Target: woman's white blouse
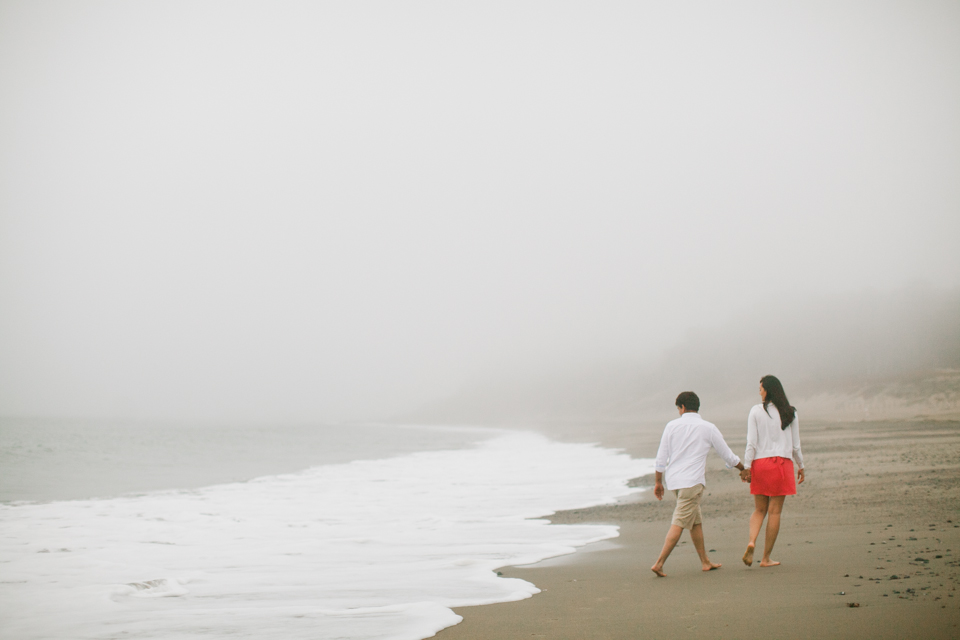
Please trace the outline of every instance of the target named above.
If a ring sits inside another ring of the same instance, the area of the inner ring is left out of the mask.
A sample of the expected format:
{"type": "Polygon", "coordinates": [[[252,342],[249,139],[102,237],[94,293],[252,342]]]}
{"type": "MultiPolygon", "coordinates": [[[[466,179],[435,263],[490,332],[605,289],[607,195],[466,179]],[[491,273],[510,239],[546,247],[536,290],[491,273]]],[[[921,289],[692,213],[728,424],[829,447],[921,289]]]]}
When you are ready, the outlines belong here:
{"type": "Polygon", "coordinates": [[[804,468],[799,435],[799,421],[796,414],[787,429],[781,429],[781,419],[776,406],[770,403],[765,411],[762,404],[755,405],[751,410],[748,417],[748,425],[747,444],[743,462],[746,468],[750,468],[754,459],[776,457],[783,457],[795,461],[799,468],[804,468]]]}

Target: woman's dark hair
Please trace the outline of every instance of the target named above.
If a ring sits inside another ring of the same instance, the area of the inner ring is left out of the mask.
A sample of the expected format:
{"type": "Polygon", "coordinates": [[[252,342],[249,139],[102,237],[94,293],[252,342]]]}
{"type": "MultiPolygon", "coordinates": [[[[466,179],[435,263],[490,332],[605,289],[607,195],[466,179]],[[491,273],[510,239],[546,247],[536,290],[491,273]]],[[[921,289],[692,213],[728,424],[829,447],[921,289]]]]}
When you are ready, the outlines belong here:
{"type": "Polygon", "coordinates": [[[774,376],[770,375],[766,375],[759,381],[766,393],[763,403],[763,408],[769,414],[767,408],[768,404],[773,403],[777,409],[781,418],[781,427],[784,431],[795,419],[796,408],[790,405],[781,382],[774,376]]]}

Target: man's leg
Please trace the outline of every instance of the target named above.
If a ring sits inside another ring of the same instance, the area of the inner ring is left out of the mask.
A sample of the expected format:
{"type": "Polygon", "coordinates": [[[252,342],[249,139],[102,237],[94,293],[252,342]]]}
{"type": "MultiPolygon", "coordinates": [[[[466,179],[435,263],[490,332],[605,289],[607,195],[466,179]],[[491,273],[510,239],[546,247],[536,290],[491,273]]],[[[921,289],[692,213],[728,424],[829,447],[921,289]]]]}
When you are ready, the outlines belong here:
{"type": "Polygon", "coordinates": [[[743,561],[747,566],[752,566],[756,541],[758,537],[763,521],[767,514],[769,503],[769,497],[761,495],[755,495],[755,510],[752,514],[750,519],[749,540],[746,551],[743,557],[743,561]]]}
{"type": "Polygon", "coordinates": [[[779,532],[782,507],[786,496],[775,496],[769,498],[769,507],[765,537],[765,545],[762,559],[760,563],[761,567],[778,566],[781,562],[771,561],[770,556],[779,532]]]}
{"type": "Polygon", "coordinates": [[[651,567],[652,571],[660,577],[665,577],[666,575],[663,571],[663,566],[666,560],[680,539],[683,530],[679,525],[672,524],[666,536],[664,545],[660,555],[655,564],[651,567]]]}
{"type": "Polygon", "coordinates": [[[722,565],[719,563],[712,563],[708,556],[705,548],[702,523],[697,523],[691,528],[690,533],[696,550],[701,560],[703,570],[708,571],[720,568],[722,565]]]}

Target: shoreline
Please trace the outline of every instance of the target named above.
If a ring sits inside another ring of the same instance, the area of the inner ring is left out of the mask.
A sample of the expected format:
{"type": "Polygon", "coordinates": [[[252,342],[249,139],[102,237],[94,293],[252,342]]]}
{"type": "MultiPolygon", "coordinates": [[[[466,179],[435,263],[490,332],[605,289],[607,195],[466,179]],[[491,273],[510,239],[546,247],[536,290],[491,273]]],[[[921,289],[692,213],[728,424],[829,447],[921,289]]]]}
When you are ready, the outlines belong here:
{"type": "Polygon", "coordinates": [[[477,442],[497,436],[498,430],[436,425],[357,424],[345,429],[335,425],[219,426],[200,426],[185,424],[98,423],[93,421],[33,420],[0,417],[0,504],[11,505],[138,496],[156,492],[196,490],[217,485],[248,482],[257,478],[299,473],[312,468],[364,460],[384,459],[421,452],[472,447],[477,442]]]}
{"type": "MultiPolygon", "coordinates": [[[[656,578],[650,570],[664,539],[674,504],[672,495],[659,502],[647,491],[634,501],[561,512],[549,518],[553,523],[598,523],[619,525],[621,534],[598,549],[584,548],[569,557],[530,566],[501,568],[502,576],[528,579],[542,592],[523,601],[455,609],[464,621],[437,634],[441,640],[488,638],[507,640],[525,638],[807,638],[812,637],[945,638],[960,635],[960,432],[960,421],[809,422],[800,427],[809,476],[797,495],[787,499],[774,558],[784,564],[773,568],[746,567],[742,562],[752,501],[746,488],[715,454],[708,457],[706,493],[702,504],[705,539],[712,560],[724,564],[721,570],[704,573],[686,532],[665,566],[667,578],[656,578]]],[[[616,425],[580,427],[541,428],[555,438],[587,440],[627,450],[633,457],[652,457],[661,433],[651,425],[631,429],[616,425]]],[[[718,423],[733,451],[742,452],[746,436],[718,423]]]]}

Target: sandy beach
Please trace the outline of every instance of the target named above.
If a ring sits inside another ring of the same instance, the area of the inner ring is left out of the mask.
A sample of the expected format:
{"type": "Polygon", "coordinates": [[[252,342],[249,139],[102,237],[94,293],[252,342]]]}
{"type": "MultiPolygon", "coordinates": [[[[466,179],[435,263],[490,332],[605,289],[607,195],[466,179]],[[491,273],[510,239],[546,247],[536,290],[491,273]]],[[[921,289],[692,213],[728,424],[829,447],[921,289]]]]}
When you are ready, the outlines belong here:
{"type": "MultiPolygon", "coordinates": [[[[659,503],[649,490],[630,502],[555,514],[554,523],[612,523],[620,526],[620,537],[535,566],[502,568],[502,574],[534,582],[543,592],[523,601],[459,609],[464,621],[437,634],[443,640],[488,638],[502,640],[538,637],[561,639],[700,638],[955,638],[960,634],[960,421],[926,420],[841,423],[807,421],[801,424],[807,479],[796,497],[788,498],[773,559],[783,562],[775,568],[746,567],[742,562],[752,501],[746,485],[713,454],[708,458],[706,493],[702,504],[705,538],[712,560],[723,563],[721,570],[703,573],[687,533],[664,567],[668,578],[658,578],[649,570],[662,545],[674,504],[672,494],[659,503]]],[[[554,437],[623,448],[636,457],[654,457],[662,424],[618,425],[543,427],[554,437]]],[[[738,456],[743,454],[746,428],[739,423],[716,422],[738,456]]],[[[652,484],[652,478],[640,478],[639,484],[652,484]]]]}

